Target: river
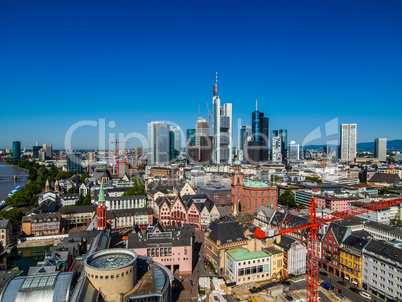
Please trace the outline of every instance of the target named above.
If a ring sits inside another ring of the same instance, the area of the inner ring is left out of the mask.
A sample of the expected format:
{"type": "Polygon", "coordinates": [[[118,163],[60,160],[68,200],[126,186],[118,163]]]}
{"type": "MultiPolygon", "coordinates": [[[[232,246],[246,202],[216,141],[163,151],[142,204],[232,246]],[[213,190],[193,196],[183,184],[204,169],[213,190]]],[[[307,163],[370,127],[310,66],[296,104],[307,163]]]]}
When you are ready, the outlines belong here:
{"type": "MultiPolygon", "coordinates": [[[[0,201],[4,200],[7,196],[8,198],[8,193],[13,190],[16,186],[20,185],[24,185],[27,183],[27,179],[25,178],[22,180],[17,180],[15,183],[13,180],[9,179],[0,180],[0,201]]],[[[0,175],[28,175],[28,173],[24,170],[13,166],[9,166],[3,163],[0,163],[0,175]]]]}

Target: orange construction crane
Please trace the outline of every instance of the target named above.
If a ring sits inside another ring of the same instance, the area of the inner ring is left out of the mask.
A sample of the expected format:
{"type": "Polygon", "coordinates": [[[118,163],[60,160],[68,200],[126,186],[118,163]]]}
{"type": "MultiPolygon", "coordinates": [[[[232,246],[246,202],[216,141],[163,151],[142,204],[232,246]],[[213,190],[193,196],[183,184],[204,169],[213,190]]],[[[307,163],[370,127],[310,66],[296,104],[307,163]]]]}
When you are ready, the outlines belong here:
{"type": "MultiPolygon", "coordinates": [[[[316,214],[316,208],[315,199],[314,197],[309,200],[310,219],[308,223],[292,228],[281,229],[283,222],[273,229],[268,230],[267,234],[258,227],[254,233],[254,236],[259,239],[265,239],[294,232],[301,230],[307,230],[307,292],[307,302],[318,302],[318,262],[319,244],[318,233],[319,227],[327,223],[338,220],[366,213],[368,212],[382,209],[397,205],[402,203],[402,197],[390,200],[386,200],[368,204],[368,205],[347,210],[337,212],[317,217],[316,214]]],[[[289,222],[294,216],[294,214],[301,210],[299,209],[291,215],[291,219],[287,219],[289,222]]]]}
{"type": "MultiPolygon", "coordinates": [[[[126,144],[131,142],[121,142],[117,141],[117,138],[113,143],[113,141],[110,143],[115,144],[115,174],[118,174],[118,164],[119,160],[118,162],[119,152],[120,150],[118,148],[118,144],[123,143],[121,144],[126,144]]],[[[127,159],[128,162],[128,148],[126,153],[127,159]]],[[[113,174],[113,170],[112,168],[112,172],[113,174]]]]}
{"type": "Polygon", "coordinates": [[[209,109],[208,102],[206,102],[207,108],[209,115],[209,127],[211,124],[211,122],[210,122],[212,114],[211,113],[209,109]]]}

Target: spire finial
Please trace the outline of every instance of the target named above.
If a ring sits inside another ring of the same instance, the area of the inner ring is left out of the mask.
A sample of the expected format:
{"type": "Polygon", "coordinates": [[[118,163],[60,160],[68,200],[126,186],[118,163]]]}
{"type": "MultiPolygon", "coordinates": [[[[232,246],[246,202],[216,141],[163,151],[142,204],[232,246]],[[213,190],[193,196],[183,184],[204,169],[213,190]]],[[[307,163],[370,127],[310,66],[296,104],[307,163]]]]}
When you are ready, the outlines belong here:
{"type": "Polygon", "coordinates": [[[218,72],[216,70],[216,84],[217,86],[218,78],[218,72]]]}
{"type": "Polygon", "coordinates": [[[256,98],[256,111],[258,111],[257,108],[257,104],[258,100],[256,98]]]}

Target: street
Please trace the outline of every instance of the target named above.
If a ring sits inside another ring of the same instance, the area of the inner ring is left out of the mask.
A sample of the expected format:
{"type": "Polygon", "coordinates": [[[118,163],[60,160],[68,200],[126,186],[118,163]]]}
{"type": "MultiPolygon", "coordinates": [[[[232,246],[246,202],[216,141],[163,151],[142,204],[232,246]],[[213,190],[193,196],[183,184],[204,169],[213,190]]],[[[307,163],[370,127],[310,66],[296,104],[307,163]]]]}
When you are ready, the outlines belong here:
{"type": "MultiPolygon", "coordinates": [[[[348,288],[353,286],[352,285],[345,281],[346,282],[346,286],[344,286],[338,283],[338,281],[343,281],[342,279],[336,276],[329,273],[327,274],[329,275],[325,276],[319,273],[319,280],[325,281],[325,282],[329,283],[334,286],[334,291],[338,291],[346,297],[355,302],[369,302],[370,300],[363,297],[357,293],[353,292],[348,288]]],[[[368,293],[372,296],[372,300],[375,300],[384,301],[371,293],[368,293]]]]}

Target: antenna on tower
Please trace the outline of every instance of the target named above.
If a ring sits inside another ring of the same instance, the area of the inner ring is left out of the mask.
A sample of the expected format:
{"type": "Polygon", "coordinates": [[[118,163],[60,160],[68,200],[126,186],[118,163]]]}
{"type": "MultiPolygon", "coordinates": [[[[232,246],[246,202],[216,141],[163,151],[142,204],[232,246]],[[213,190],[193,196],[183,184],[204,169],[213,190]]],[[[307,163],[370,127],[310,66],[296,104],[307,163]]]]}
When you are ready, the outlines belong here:
{"type": "Polygon", "coordinates": [[[217,86],[218,78],[218,72],[216,70],[216,84],[217,86]]]}
{"type": "Polygon", "coordinates": [[[199,117],[201,117],[200,112],[200,103],[198,104],[199,110],[199,117]]]}
{"type": "Polygon", "coordinates": [[[257,108],[257,104],[258,100],[256,98],[256,111],[258,111],[257,108]]]}

